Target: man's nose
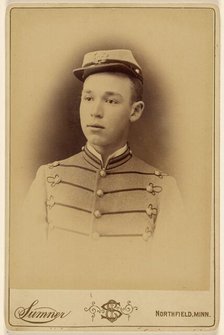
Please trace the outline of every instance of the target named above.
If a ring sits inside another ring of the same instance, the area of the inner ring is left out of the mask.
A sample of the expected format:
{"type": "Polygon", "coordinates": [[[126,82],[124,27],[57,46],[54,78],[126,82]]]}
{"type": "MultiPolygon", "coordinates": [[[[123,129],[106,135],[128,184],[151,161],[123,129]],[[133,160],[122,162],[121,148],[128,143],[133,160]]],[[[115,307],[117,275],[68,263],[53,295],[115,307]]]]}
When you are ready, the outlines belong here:
{"type": "Polygon", "coordinates": [[[96,101],[93,105],[91,111],[91,116],[101,118],[103,117],[103,109],[102,102],[100,101],[96,101]]]}

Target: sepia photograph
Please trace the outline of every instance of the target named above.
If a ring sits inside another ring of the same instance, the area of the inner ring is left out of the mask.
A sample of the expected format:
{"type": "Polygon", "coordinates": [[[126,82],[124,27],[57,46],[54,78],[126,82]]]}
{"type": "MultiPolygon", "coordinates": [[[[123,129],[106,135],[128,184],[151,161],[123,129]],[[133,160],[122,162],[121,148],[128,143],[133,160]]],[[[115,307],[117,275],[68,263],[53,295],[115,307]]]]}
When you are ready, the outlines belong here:
{"type": "Polygon", "coordinates": [[[13,330],[62,329],[152,330],[166,329],[205,330],[216,328],[218,320],[218,280],[219,182],[218,175],[219,153],[218,57],[219,43],[218,27],[219,21],[218,8],[212,5],[112,5],[36,5],[10,5],[7,15],[7,100],[8,179],[7,244],[7,326],[13,330]]]}

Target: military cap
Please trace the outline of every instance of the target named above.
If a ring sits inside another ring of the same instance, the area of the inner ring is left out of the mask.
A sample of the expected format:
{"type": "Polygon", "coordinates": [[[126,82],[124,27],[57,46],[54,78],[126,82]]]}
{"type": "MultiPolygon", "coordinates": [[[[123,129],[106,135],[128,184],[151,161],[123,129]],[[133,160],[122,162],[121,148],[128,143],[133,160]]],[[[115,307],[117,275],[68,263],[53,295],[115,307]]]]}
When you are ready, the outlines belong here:
{"type": "Polygon", "coordinates": [[[90,75],[95,73],[104,72],[121,72],[133,77],[138,78],[143,83],[143,79],[142,70],[130,50],[122,49],[117,49],[113,50],[101,50],[87,53],[84,57],[82,67],[73,70],[74,75],[80,80],[83,81],[90,75]]]}

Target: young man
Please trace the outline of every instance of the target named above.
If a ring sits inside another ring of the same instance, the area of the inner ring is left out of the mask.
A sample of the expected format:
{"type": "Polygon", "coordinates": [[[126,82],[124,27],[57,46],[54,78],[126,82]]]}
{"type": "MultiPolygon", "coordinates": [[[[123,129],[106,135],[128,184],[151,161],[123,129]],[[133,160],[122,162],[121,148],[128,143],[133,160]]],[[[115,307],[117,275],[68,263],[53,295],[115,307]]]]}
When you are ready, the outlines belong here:
{"type": "Polygon", "coordinates": [[[141,68],[130,50],[108,50],[92,52],[86,54],[81,68],[74,70],[75,77],[84,82],[80,107],[81,126],[87,142],[80,153],[64,160],[54,162],[40,168],[30,190],[26,203],[24,236],[29,237],[22,242],[24,249],[20,258],[22,262],[21,269],[26,269],[26,279],[14,279],[26,288],[28,282],[32,287],[67,288],[86,289],[122,289],[173,288],[182,287],[181,279],[185,266],[184,238],[186,232],[182,216],[182,205],[178,189],[173,178],[151,166],[134,156],[127,143],[130,125],[140,118],[144,109],[142,98],[143,77],[141,68]]]}

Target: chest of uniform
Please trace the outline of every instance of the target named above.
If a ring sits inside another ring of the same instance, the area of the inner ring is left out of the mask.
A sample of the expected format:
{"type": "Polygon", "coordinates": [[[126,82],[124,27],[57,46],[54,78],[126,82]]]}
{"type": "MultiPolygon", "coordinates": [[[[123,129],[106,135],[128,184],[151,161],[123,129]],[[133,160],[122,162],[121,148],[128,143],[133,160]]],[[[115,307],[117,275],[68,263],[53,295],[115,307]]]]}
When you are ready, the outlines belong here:
{"type": "Polygon", "coordinates": [[[111,172],[99,169],[95,171],[84,169],[65,168],[61,166],[56,168],[47,170],[46,175],[47,203],[46,201],[48,223],[53,227],[88,236],[90,235],[96,238],[102,237],[119,236],[141,236],[147,240],[152,234],[155,228],[155,224],[159,209],[159,195],[163,189],[154,176],[143,175],[139,174],[125,174],[117,172],[111,172]]]}

